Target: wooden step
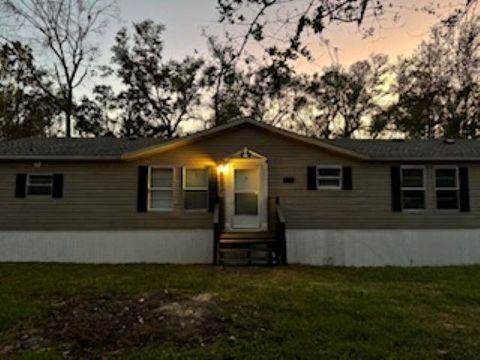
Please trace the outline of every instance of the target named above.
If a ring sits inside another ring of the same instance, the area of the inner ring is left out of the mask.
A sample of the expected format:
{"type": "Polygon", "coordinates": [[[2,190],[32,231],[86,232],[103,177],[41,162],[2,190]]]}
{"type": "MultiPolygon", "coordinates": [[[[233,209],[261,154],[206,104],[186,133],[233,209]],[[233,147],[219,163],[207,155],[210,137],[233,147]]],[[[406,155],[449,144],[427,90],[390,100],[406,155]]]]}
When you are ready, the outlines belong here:
{"type": "Polygon", "coordinates": [[[275,240],[274,238],[265,238],[263,239],[222,239],[220,240],[220,244],[270,244],[276,241],[275,240]]]}
{"type": "Polygon", "coordinates": [[[253,265],[264,266],[270,266],[276,264],[276,259],[273,253],[266,249],[262,250],[234,249],[220,249],[219,252],[219,264],[226,266],[249,266],[253,265]]]}
{"type": "Polygon", "coordinates": [[[275,237],[273,233],[269,232],[226,232],[221,234],[220,239],[263,239],[268,238],[266,239],[271,239],[275,237]]]}
{"type": "Polygon", "coordinates": [[[248,266],[252,265],[263,266],[270,266],[278,264],[276,240],[274,233],[270,232],[225,232],[221,234],[218,246],[218,264],[228,266],[248,266]]]}
{"type": "Polygon", "coordinates": [[[250,253],[258,252],[256,253],[260,252],[267,253],[271,251],[270,249],[266,248],[220,248],[219,251],[221,253],[245,253],[252,252],[250,253]]]}

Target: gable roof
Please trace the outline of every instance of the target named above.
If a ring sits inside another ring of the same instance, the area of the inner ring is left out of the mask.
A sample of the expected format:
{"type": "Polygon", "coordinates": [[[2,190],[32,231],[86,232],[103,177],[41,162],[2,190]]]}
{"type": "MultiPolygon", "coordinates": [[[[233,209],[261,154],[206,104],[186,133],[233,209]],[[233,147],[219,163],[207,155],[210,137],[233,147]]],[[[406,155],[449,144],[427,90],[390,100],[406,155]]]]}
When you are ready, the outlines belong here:
{"type": "Polygon", "coordinates": [[[0,160],[134,160],[170,150],[212,136],[217,135],[224,131],[231,130],[240,125],[249,124],[282,136],[299,141],[342,155],[362,160],[383,161],[480,161],[480,141],[474,140],[457,140],[452,143],[439,140],[366,140],[341,139],[335,140],[321,140],[300,135],[257,121],[246,118],[241,118],[222,125],[179,138],[170,140],[147,138],[132,139],[126,138],[101,137],[93,138],[47,138],[29,137],[0,143],[0,160]]]}
{"type": "Polygon", "coordinates": [[[140,158],[157,154],[181,146],[189,144],[203,138],[207,138],[242,125],[248,124],[271,132],[283,136],[325,149],[326,150],[338,153],[342,155],[365,160],[367,156],[350,149],[338,146],[329,142],[309,137],[304,136],[258,121],[247,118],[239,118],[224,124],[180,138],[167,141],[159,145],[153,145],[147,148],[141,149],[123,154],[122,158],[128,160],[134,160],[140,158]]]}

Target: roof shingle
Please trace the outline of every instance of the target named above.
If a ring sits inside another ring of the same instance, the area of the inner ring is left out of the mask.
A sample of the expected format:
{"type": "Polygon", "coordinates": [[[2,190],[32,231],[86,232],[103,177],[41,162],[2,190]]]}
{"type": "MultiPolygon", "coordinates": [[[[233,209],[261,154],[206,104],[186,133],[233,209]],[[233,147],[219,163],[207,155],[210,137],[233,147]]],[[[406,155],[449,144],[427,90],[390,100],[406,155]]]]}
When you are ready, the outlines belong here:
{"type": "Polygon", "coordinates": [[[0,142],[0,157],[6,157],[10,156],[15,157],[43,156],[70,157],[120,157],[123,153],[142,149],[146,147],[157,145],[165,141],[164,139],[142,138],[136,139],[108,137],[86,138],[48,138],[29,137],[5,142],[0,142]]]}
{"type": "Polygon", "coordinates": [[[403,159],[407,160],[422,159],[480,159],[480,141],[474,140],[466,140],[464,139],[452,141],[436,140],[363,140],[339,139],[330,141],[331,144],[353,151],[363,154],[373,159],[403,159]]]}
{"type": "MultiPolygon", "coordinates": [[[[86,138],[47,138],[29,137],[0,143],[0,159],[27,159],[49,157],[63,159],[85,158],[90,159],[119,159],[125,154],[164,144],[170,142],[163,139],[143,138],[136,139],[108,137],[86,138]]],[[[400,160],[404,161],[415,160],[471,160],[480,161],[480,141],[474,140],[457,140],[449,142],[441,140],[366,140],[339,139],[335,140],[312,140],[318,144],[323,143],[337,149],[350,151],[372,160],[400,160]]],[[[311,142],[312,138],[305,138],[311,142]]]]}

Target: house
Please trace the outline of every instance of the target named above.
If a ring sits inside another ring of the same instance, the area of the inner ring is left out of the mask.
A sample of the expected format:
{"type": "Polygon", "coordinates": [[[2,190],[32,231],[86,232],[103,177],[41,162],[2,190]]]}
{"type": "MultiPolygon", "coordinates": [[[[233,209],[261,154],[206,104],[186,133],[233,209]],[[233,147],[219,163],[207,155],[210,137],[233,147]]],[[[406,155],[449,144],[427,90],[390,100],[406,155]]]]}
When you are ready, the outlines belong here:
{"type": "Polygon", "coordinates": [[[25,138],[0,144],[0,261],[15,261],[114,263],[142,262],[161,263],[225,263],[243,261],[247,264],[297,263],[319,265],[374,266],[393,265],[408,266],[466,264],[480,263],[480,142],[471,140],[444,141],[318,140],[302,136],[249,119],[238,119],[221,126],[174,140],[97,138],[93,139],[25,138]]]}

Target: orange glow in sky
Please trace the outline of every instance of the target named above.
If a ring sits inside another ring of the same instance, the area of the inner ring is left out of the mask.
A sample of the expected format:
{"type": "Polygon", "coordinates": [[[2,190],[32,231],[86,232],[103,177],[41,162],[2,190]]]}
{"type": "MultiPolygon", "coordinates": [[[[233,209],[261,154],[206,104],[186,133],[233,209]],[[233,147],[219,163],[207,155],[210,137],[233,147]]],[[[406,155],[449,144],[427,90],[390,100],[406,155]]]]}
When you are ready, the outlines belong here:
{"type": "MultiPolygon", "coordinates": [[[[325,47],[323,42],[317,37],[310,37],[308,41],[315,58],[313,62],[302,60],[298,62],[297,69],[303,72],[311,72],[320,71],[323,67],[331,64],[333,60],[348,65],[356,61],[364,59],[373,53],[385,53],[393,60],[400,55],[409,55],[423,39],[427,37],[430,29],[439,19],[450,13],[457,7],[464,5],[465,1],[455,0],[391,0],[394,6],[392,10],[387,9],[385,16],[380,22],[376,20],[368,20],[363,27],[372,26],[375,30],[373,36],[364,38],[355,25],[345,24],[329,26],[322,36],[330,42],[330,51],[325,47]],[[424,6],[429,5],[437,11],[438,16],[429,15],[424,11],[414,11],[415,6],[424,6]],[[397,22],[391,21],[398,11],[399,18],[397,22]]],[[[165,52],[166,58],[180,58],[186,55],[190,55],[196,50],[201,54],[207,53],[206,38],[202,33],[221,37],[225,30],[232,32],[243,30],[224,26],[218,23],[218,16],[216,8],[217,0],[142,0],[138,1],[124,0],[119,0],[121,23],[112,23],[103,37],[102,48],[103,52],[102,60],[108,62],[111,55],[109,50],[113,43],[114,36],[120,27],[126,25],[149,18],[166,25],[165,40],[165,52]]],[[[261,49],[252,44],[248,49],[255,54],[260,53],[261,49]]],[[[303,4],[306,0],[297,0],[294,4],[303,4]]]]}

